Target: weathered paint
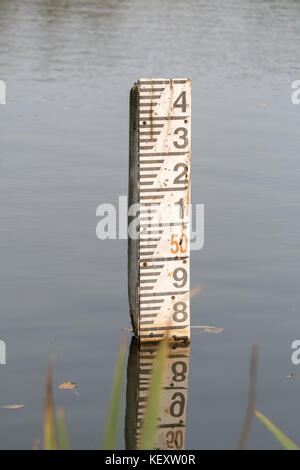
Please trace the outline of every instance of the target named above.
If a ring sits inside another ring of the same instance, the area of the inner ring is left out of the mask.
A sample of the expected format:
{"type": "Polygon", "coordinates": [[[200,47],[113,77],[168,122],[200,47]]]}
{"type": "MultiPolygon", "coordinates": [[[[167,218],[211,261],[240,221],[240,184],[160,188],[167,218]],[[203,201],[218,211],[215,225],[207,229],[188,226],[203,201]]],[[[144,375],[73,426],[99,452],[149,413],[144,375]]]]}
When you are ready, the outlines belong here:
{"type": "Polygon", "coordinates": [[[189,244],[190,232],[190,193],[191,171],[190,146],[191,138],[191,79],[140,79],[131,91],[130,134],[129,205],[138,202],[140,206],[139,224],[140,236],[138,241],[129,240],[129,288],[130,310],[134,331],[141,341],[151,341],[160,340],[166,336],[171,340],[190,340],[190,306],[189,299],[190,281],[190,248],[189,244]]]}

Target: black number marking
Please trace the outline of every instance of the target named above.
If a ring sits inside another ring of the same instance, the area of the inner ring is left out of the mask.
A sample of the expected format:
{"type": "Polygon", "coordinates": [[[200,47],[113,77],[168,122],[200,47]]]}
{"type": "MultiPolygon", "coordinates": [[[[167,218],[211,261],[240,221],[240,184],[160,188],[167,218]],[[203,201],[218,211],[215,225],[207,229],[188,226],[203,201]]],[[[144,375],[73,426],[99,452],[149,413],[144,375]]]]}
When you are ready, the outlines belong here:
{"type": "Polygon", "coordinates": [[[186,106],[187,108],[186,101],[186,91],[183,91],[178,97],[174,103],[173,108],[181,108],[181,109],[184,114],[186,111],[186,106]]]}
{"type": "Polygon", "coordinates": [[[173,375],[172,380],[176,381],[177,382],[181,382],[185,380],[186,376],[185,374],[187,370],[187,366],[185,362],[181,361],[178,361],[172,364],[172,369],[173,375]]]}
{"type": "MultiPolygon", "coordinates": [[[[180,218],[184,219],[184,201],[182,197],[178,202],[177,202],[174,204],[179,206],[180,218]]],[[[175,184],[175,179],[174,182],[175,184]]]]}
{"type": "Polygon", "coordinates": [[[174,135],[176,135],[183,141],[181,144],[175,141],[173,141],[174,146],[179,149],[183,149],[183,148],[187,147],[189,141],[187,137],[188,133],[188,129],[187,129],[183,127],[179,127],[174,131],[174,135]],[[181,133],[181,135],[179,135],[177,134],[181,133]]]}
{"type": "Polygon", "coordinates": [[[174,306],[173,320],[177,322],[184,322],[187,318],[187,314],[186,310],[187,306],[185,302],[180,301],[175,303],[174,306]]]}
{"type": "Polygon", "coordinates": [[[173,272],[173,279],[178,282],[172,284],[177,288],[183,288],[187,281],[187,273],[185,269],[180,267],[181,268],[176,268],[173,272]]]}
{"type": "Polygon", "coordinates": [[[170,406],[170,412],[171,416],[175,417],[179,417],[183,415],[185,403],[185,399],[184,395],[180,392],[175,392],[177,393],[174,393],[171,399],[172,400],[176,399],[173,401],[172,402],[170,406]]]}
{"type": "Polygon", "coordinates": [[[179,168],[183,168],[183,170],[174,180],[174,184],[185,184],[186,182],[188,171],[188,165],[184,163],[180,162],[181,163],[177,163],[174,168],[174,171],[178,171],[179,168]]]}

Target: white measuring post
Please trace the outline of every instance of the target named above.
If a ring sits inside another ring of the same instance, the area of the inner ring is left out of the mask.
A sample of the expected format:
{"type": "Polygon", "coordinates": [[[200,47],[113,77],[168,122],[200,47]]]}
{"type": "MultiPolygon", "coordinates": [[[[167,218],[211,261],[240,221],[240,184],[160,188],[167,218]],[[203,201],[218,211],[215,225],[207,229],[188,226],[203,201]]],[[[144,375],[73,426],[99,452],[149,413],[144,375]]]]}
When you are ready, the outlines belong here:
{"type": "Polygon", "coordinates": [[[130,312],[134,331],[140,341],[158,341],[166,337],[172,341],[190,341],[190,197],[191,175],[191,79],[140,79],[133,87],[130,96],[130,146],[129,179],[129,214],[128,271],[130,312]],[[132,236],[133,229],[137,227],[137,236],[132,236]]]}
{"type": "MultiPolygon", "coordinates": [[[[155,443],[155,449],[164,449],[181,450],[185,448],[186,415],[188,395],[189,364],[190,344],[179,342],[175,344],[169,344],[161,386],[161,397],[159,410],[155,443]]],[[[130,346],[127,370],[126,410],[125,425],[126,450],[140,449],[147,400],[151,383],[154,363],[159,349],[158,343],[141,343],[134,337],[130,346]]]]}

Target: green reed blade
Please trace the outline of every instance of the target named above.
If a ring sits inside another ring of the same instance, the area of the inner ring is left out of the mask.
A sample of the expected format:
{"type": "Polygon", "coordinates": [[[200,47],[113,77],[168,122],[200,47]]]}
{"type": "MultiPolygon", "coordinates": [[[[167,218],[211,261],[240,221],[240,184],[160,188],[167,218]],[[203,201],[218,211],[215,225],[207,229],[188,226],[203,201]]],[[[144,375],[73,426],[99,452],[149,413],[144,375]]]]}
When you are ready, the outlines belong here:
{"type": "Polygon", "coordinates": [[[44,418],[44,446],[45,450],[57,450],[58,448],[56,434],[56,430],[54,413],[53,398],[52,384],[53,372],[53,358],[48,367],[46,377],[45,403],[44,418]]]}
{"type": "Polygon", "coordinates": [[[125,341],[122,341],[121,343],[119,355],[115,371],[113,384],[112,391],[112,396],[110,404],[109,409],[108,417],[103,441],[103,450],[112,450],[116,449],[118,432],[118,424],[120,412],[121,401],[122,383],[126,350],[125,341]]]}
{"type": "Polygon", "coordinates": [[[65,418],[64,410],[63,408],[59,408],[57,414],[58,437],[59,449],[62,450],[69,450],[69,442],[67,428],[65,418]]]}
{"type": "Polygon", "coordinates": [[[281,444],[286,450],[299,450],[299,447],[288,437],[276,426],[265,416],[257,410],[254,410],[255,415],[258,417],[267,428],[281,444]]]}

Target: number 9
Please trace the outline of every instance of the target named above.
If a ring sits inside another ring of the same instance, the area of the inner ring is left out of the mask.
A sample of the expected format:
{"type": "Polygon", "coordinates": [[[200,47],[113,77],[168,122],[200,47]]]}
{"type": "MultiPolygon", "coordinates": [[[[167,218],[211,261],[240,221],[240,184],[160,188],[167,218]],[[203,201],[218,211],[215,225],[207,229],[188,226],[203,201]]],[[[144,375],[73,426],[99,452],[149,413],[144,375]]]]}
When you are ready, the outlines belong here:
{"type": "Polygon", "coordinates": [[[173,279],[178,282],[173,283],[173,285],[177,288],[182,288],[187,282],[187,273],[185,269],[183,268],[176,268],[173,273],[173,279]]]}

